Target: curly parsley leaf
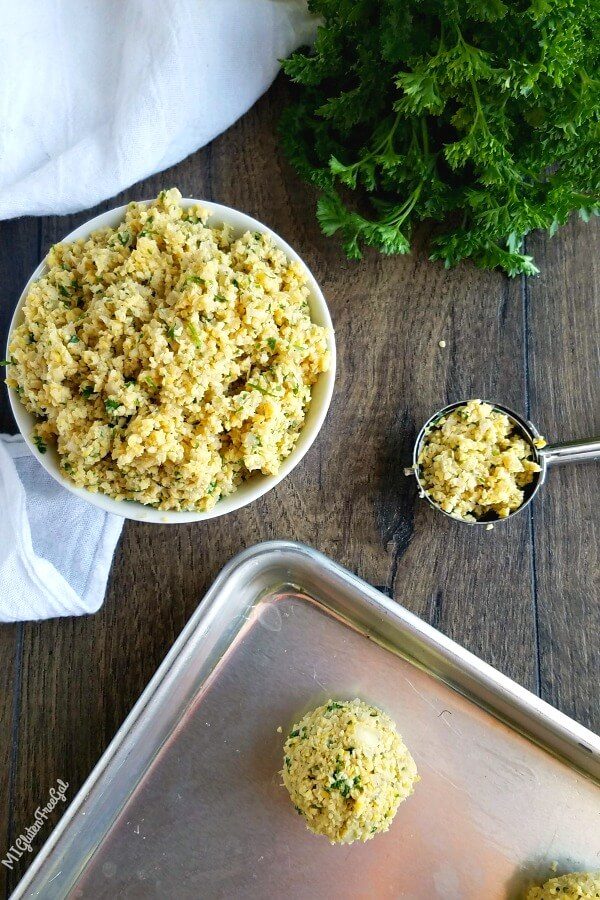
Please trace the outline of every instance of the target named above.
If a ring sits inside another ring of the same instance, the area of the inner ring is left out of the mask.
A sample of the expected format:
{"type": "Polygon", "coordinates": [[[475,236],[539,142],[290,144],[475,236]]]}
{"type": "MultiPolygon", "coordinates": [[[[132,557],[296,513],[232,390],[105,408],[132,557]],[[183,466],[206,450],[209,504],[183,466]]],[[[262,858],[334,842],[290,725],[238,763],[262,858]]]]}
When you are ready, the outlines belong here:
{"type": "Polygon", "coordinates": [[[297,100],[284,111],[280,126],[282,148],[302,178],[320,190],[316,216],[325,235],[338,235],[349,258],[359,259],[367,245],[386,253],[408,253],[415,224],[428,219],[442,224],[432,243],[432,257],[451,267],[466,258],[485,268],[500,268],[510,275],[538,273],[534,261],[524,251],[525,236],[537,228],[554,234],[575,210],[584,221],[600,211],[600,41],[600,7],[597,0],[525,0],[517,5],[497,0],[467,0],[462,4],[438,0],[310,0],[309,7],[322,21],[313,50],[297,50],[282,66],[297,87],[297,100]]]}

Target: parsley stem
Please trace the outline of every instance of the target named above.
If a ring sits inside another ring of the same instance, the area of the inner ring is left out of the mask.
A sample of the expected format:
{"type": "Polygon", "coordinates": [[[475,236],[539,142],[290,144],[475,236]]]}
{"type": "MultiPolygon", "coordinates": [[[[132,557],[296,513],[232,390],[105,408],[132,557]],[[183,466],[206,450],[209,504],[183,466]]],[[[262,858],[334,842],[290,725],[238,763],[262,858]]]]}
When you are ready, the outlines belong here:
{"type": "Polygon", "coordinates": [[[364,165],[365,162],[374,158],[383,150],[387,147],[393,150],[393,138],[399,124],[402,116],[401,112],[398,112],[395,117],[391,127],[384,137],[371,151],[367,153],[354,163],[346,167],[350,170],[353,170],[364,165]]]}
{"type": "Polygon", "coordinates": [[[421,116],[421,130],[423,142],[423,148],[426,156],[429,156],[429,140],[427,124],[425,116],[421,116]]]}

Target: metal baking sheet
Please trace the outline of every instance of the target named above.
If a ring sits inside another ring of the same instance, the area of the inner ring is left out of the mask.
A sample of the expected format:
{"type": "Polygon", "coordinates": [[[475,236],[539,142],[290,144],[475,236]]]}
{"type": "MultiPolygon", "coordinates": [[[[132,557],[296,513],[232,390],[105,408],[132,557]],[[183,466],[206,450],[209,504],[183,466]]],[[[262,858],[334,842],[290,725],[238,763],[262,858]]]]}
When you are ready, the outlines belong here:
{"type": "Polygon", "coordinates": [[[410,898],[414,900],[489,900],[518,898],[533,880],[549,877],[552,862],[561,871],[600,867],[600,739],[520,687],[322,555],[295,543],[273,542],[244,551],[221,573],[13,896],[55,898],[337,898],[410,898]],[[411,798],[401,805],[389,832],[363,844],[336,847],[308,832],[280,784],[283,734],[304,711],[330,697],[351,698],[358,695],[390,712],[416,760],[422,779],[411,798]]]}

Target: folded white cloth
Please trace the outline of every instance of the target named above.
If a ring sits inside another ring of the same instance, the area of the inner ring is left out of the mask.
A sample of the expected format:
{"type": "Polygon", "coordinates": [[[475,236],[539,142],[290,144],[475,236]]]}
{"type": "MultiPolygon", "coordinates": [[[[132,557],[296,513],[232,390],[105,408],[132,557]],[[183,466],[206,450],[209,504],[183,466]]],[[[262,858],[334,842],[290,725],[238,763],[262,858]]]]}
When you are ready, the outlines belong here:
{"type": "Polygon", "coordinates": [[[77,498],[52,479],[30,452],[22,438],[0,435],[0,585],[0,622],[42,619],[96,612],[102,603],[114,551],[123,526],[123,520],[77,498]]]}
{"type": "Polygon", "coordinates": [[[222,132],[249,108],[276,77],[280,59],[314,37],[315,21],[307,12],[306,0],[61,0],[60,4],[46,0],[0,1],[0,219],[29,214],[62,214],[90,207],[147,176],[171,166],[222,132]]]}

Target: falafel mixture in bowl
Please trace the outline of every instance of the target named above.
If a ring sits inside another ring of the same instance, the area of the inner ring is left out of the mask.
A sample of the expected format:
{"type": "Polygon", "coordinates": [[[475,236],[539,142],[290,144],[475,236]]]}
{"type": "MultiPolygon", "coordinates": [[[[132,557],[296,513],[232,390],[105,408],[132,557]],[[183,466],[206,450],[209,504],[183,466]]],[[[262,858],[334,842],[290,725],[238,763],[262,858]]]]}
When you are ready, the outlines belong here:
{"type": "Polygon", "coordinates": [[[171,189],[149,204],[130,203],[121,225],[100,229],[86,238],[55,245],[48,254],[46,271],[29,289],[19,322],[10,339],[7,384],[17,391],[22,405],[36,417],[34,440],[42,453],[49,444],[57,448],[61,473],[75,485],[120,500],[133,500],[165,510],[208,510],[254,474],[274,475],[296,446],[310,402],[313,384],[330,365],[328,330],[311,321],[307,272],[301,264],[287,257],[267,232],[248,232],[236,235],[228,224],[208,225],[209,212],[201,207],[182,207],[179,191],[171,189]]]}

